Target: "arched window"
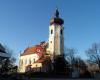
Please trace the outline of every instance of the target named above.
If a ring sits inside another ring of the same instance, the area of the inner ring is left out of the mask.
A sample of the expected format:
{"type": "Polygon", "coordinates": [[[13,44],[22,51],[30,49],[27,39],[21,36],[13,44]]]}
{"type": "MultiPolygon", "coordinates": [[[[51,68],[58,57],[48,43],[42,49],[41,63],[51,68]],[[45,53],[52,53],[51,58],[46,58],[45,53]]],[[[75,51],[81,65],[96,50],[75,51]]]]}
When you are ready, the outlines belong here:
{"type": "Polygon", "coordinates": [[[62,28],[60,32],[62,36],[63,33],[62,28]]]}
{"type": "Polygon", "coordinates": [[[51,30],[51,34],[53,34],[53,30],[51,30]]]}
{"type": "Polygon", "coordinates": [[[35,57],[33,60],[33,63],[35,63],[35,57]]]}
{"type": "Polygon", "coordinates": [[[25,61],[25,64],[27,64],[27,58],[25,61]]]}
{"type": "Polygon", "coordinates": [[[29,65],[31,65],[31,59],[29,59],[29,65]]]}
{"type": "Polygon", "coordinates": [[[20,65],[23,65],[23,60],[20,60],[20,65]]]}

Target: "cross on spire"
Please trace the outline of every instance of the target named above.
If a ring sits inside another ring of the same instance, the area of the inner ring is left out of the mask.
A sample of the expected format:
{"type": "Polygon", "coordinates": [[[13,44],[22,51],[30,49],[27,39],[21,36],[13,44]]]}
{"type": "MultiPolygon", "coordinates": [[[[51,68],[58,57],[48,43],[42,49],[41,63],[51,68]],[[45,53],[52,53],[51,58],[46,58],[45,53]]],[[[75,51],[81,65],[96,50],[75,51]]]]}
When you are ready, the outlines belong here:
{"type": "Polygon", "coordinates": [[[59,18],[59,12],[58,8],[56,8],[55,15],[56,18],[59,18]]]}

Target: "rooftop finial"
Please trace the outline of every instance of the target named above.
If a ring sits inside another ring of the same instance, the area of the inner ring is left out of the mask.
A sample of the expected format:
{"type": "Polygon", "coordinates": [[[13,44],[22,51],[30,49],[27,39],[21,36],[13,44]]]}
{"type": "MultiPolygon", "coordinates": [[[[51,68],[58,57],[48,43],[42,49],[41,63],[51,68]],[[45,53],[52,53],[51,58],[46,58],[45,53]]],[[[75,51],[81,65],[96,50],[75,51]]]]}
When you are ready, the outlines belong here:
{"type": "Polygon", "coordinates": [[[59,12],[57,6],[56,8],[55,17],[59,18],[59,12]]]}

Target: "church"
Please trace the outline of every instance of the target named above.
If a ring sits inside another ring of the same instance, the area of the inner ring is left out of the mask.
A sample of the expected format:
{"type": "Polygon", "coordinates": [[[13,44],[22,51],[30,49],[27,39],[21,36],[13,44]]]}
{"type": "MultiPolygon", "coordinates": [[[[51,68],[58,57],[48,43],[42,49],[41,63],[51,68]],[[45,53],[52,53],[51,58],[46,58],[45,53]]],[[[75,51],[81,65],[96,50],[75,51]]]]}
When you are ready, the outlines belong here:
{"type": "Polygon", "coordinates": [[[20,54],[19,63],[19,72],[23,72],[22,73],[30,71],[37,72],[47,72],[53,69],[52,63],[53,63],[55,58],[58,56],[63,56],[64,52],[64,28],[63,23],[64,25],[64,20],[59,17],[59,12],[57,8],[54,14],[54,17],[50,19],[49,34],[48,42],[42,41],[44,42],[41,42],[38,44],[31,47],[26,48],[23,52],[23,53],[20,54]]]}

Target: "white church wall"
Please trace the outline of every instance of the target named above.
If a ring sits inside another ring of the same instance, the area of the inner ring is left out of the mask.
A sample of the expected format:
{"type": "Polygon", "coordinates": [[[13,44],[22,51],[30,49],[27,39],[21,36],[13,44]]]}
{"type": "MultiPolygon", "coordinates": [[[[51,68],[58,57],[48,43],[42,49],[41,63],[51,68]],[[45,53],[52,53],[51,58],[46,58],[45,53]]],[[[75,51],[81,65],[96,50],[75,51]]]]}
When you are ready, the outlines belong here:
{"type": "Polygon", "coordinates": [[[28,55],[20,56],[19,71],[21,72],[25,72],[26,66],[31,65],[40,58],[39,57],[37,54],[32,54],[28,55]]]}
{"type": "Polygon", "coordinates": [[[55,55],[61,55],[63,52],[64,41],[63,38],[64,38],[63,35],[63,25],[55,24],[53,24],[49,26],[49,49],[48,49],[50,52],[50,54],[54,54],[55,52],[55,55]],[[53,30],[53,31],[51,35],[51,30],[53,30]],[[61,31],[62,29],[62,33],[61,35],[61,31]]]}

